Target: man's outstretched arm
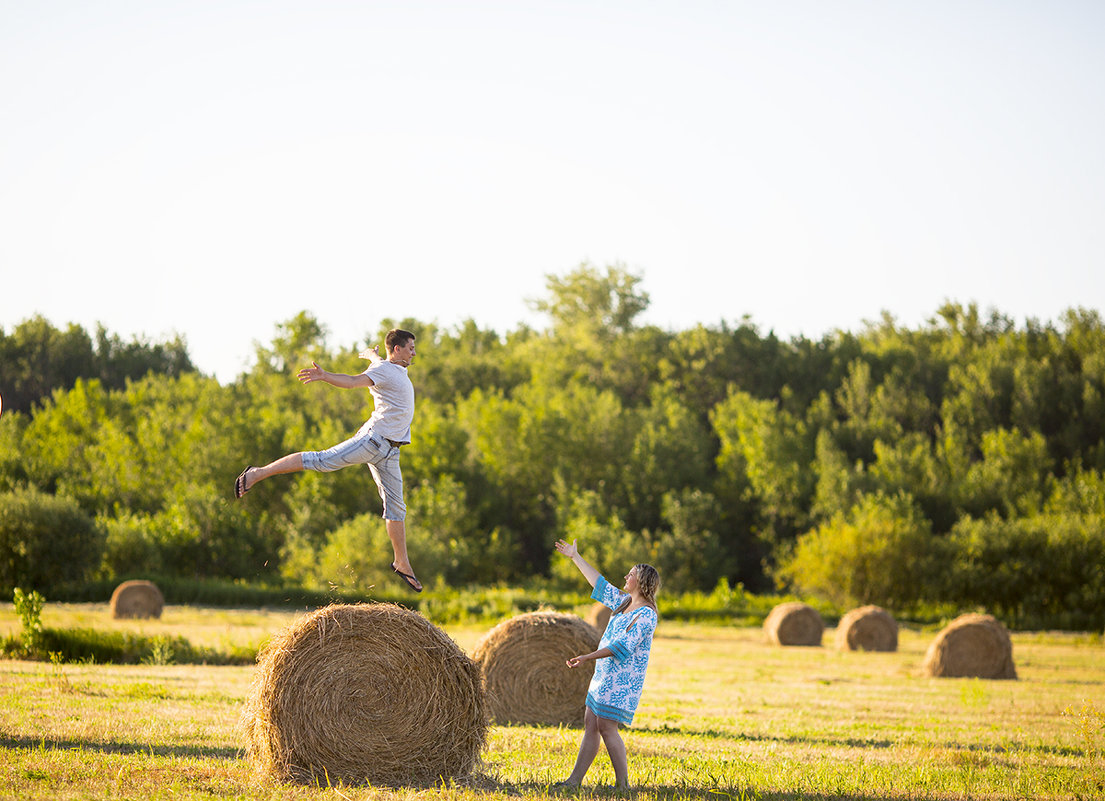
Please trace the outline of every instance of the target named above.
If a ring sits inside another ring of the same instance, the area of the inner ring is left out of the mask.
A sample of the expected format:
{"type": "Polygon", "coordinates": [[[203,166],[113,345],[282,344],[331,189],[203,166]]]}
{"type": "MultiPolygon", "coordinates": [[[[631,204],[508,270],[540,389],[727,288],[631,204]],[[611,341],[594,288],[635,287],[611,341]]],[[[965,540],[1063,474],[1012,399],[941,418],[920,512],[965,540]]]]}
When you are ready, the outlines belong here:
{"type": "Polygon", "coordinates": [[[378,364],[383,361],[383,357],[380,356],[379,351],[379,346],[375,346],[364,350],[358,353],[358,357],[364,359],[369,360],[372,365],[378,364]]]}
{"type": "Polygon", "coordinates": [[[317,381],[322,381],[340,388],[365,388],[374,386],[374,381],[365,374],[352,375],[341,373],[335,373],[324,370],[312,361],[312,366],[301,369],[298,374],[299,380],[305,384],[317,381]]]}

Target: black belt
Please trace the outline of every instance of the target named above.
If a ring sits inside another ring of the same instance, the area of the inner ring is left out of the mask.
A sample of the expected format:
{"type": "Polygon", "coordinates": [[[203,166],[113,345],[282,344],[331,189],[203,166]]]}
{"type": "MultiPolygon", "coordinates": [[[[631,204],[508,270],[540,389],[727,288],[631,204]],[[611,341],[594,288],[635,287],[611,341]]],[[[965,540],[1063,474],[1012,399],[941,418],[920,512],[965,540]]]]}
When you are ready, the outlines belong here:
{"type": "Polygon", "coordinates": [[[401,447],[404,443],[385,438],[387,442],[391,445],[396,448],[401,447]]]}

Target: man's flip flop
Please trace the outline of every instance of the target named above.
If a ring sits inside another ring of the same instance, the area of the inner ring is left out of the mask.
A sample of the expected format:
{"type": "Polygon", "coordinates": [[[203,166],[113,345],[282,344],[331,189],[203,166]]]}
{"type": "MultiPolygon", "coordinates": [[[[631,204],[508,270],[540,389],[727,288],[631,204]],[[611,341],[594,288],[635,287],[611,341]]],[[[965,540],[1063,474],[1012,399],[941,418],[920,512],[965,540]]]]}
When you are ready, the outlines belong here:
{"type": "Polygon", "coordinates": [[[246,487],[245,481],[247,472],[254,466],[250,465],[245,468],[235,481],[234,490],[235,499],[241,499],[248,490],[246,487]]]}
{"type": "Polygon", "coordinates": [[[422,587],[418,585],[417,580],[414,576],[400,571],[393,562],[391,565],[391,569],[401,577],[407,583],[410,588],[416,592],[422,592],[422,587]]]}

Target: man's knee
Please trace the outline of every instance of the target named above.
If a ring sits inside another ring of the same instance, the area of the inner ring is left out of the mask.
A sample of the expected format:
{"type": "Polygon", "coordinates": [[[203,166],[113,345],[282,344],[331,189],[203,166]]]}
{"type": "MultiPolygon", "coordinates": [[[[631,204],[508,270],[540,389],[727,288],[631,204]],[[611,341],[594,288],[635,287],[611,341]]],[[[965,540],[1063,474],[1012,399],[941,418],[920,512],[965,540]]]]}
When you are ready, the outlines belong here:
{"type": "Polygon", "coordinates": [[[406,507],[401,499],[397,500],[385,496],[383,516],[384,520],[391,523],[404,523],[406,516],[406,507]]]}

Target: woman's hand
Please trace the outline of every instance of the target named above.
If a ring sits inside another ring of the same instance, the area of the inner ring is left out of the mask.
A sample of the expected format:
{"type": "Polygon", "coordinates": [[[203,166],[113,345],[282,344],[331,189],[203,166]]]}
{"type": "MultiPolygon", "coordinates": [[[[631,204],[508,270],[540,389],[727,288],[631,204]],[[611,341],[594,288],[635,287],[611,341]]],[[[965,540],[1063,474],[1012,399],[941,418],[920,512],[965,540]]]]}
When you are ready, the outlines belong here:
{"type": "Polygon", "coordinates": [[[555,546],[556,550],[563,555],[571,559],[578,555],[578,549],[576,545],[576,539],[569,543],[563,539],[556,541],[555,546]]]}
{"type": "Polygon", "coordinates": [[[566,660],[566,665],[570,668],[574,668],[580,666],[583,662],[594,661],[612,656],[613,654],[609,647],[602,647],[594,652],[572,657],[566,660]]]}
{"type": "Polygon", "coordinates": [[[586,562],[579,553],[575,539],[570,543],[563,539],[561,539],[555,542],[555,547],[558,552],[572,560],[572,561],[588,581],[592,587],[596,586],[597,581],[600,577],[599,573],[596,569],[586,562]]]}

